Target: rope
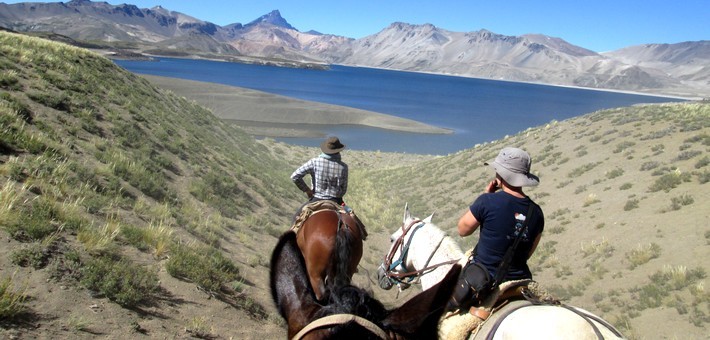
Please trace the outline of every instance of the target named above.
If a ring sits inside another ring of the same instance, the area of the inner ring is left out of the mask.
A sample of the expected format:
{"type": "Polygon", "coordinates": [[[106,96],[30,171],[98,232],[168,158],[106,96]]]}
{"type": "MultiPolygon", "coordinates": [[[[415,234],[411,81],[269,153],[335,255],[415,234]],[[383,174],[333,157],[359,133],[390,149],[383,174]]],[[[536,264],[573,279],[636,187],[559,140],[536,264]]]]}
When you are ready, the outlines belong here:
{"type": "Polygon", "coordinates": [[[317,329],[337,325],[341,325],[353,322],[363,327],[377,336],[382,339],[388,339],[388,337],[384,330],[372,322],[364,318],[350,314],[334,314],[316,320],[310,323],[295,335],[291,340],[300,340],[307,334],[317,329]]]}

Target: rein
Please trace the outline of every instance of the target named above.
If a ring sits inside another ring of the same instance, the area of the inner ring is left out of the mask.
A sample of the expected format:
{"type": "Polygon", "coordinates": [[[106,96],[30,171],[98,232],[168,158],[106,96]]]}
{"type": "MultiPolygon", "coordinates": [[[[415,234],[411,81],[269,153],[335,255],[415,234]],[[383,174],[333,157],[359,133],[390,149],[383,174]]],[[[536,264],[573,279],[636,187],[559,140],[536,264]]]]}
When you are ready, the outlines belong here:
{"type": "Polygon", "coordinates": [[[291,340],[299,340],[309,333],[315,330],[327,327],[346,324],[350,322],[354,322],[359,325],[378,336],[380,339],[388,339],[387,333],[374,323],[366,319],[356,315],[348,314],[334,314],[316,320],[310,323],[295,335],[291,340]]]}
{"type": "Polygon", "coordinates": [[[391,280],[402,283],[404,279],[408,279],[409,283],[441,266],[455,263],[459,260],[452,260],[429,266],[429,263],[445,238],[445,235],[440,239],[433,251],[432,251],[422,269],[408,272],[391,272],[399,265],[406,269],[403,264],[406,262],[406,258],[408,254],[409,248],[415,233],[427,223],[417,219],[412,221],[407,225],[402,226],[403,231],[402,235],[398,238],[388,254],[383,263],[385,270],[385,275],[391,280]],[[406,245],[403,245],[404,239],[412,228],[414,229],[406,245]],[[400,256],[397,260],[393,262],[394,254],[401,246],[400,256]]]}

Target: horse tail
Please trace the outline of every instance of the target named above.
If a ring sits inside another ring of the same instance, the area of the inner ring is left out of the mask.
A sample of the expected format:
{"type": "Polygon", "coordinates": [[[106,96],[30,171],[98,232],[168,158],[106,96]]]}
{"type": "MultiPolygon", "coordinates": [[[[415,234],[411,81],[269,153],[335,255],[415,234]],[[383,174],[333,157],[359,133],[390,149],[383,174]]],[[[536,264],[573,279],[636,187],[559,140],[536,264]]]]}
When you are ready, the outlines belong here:
{"type": "Polygon", "coordinates": [[[351,278],[349,274],[350,264],[352,257],[352,249],[355,241],[352,232],[350,232],[348,227],[342,219],[343,218],[338,212],[338,222],[335,243],[335,250],[330,260],[335,262],[331,264],[335,271],[332,276],[334,286],[339,287],[350,284],[351,278]]]}

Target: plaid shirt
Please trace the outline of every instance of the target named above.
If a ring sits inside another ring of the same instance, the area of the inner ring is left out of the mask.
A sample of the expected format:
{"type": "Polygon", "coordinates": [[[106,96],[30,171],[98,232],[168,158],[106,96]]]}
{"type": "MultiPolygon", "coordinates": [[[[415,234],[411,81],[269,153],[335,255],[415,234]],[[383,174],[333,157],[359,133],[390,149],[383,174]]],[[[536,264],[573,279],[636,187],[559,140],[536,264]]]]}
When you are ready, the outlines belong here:
{"type": "Polygon", "coordinates": [[[321,156],[311,159],[292,173],[291,178],[298,188],[304,192],[308,192],[309,188],[303,179],[306,174],[311,174],[311,186],[313,189],[314,197],[318,199],[328,199],[341,198],[346,194],[348,183],[348,166],[341,159],[340,154],[334,154],[330,155],[322,154],[321,156]]]}

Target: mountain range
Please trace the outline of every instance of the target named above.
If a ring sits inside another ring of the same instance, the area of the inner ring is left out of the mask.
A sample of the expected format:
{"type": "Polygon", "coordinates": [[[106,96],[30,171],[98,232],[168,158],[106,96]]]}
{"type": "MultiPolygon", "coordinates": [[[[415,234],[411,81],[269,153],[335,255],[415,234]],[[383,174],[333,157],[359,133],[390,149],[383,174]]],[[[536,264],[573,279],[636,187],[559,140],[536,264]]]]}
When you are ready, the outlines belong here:
{"type": "Polygon", "coordinates": [[[148,9],[142,9],[130,4],[115,5],[87,0],[73,0],[68,2],[0,4],[0,26],[19,32],[53,32],[84,43],[89,42],[108,48],[154,55],[213,58],[311,64],[339,64],[421,72],[430,72],[461,76],[629,91],[688,97],[707,97],[710,92],[710,41],[695,41],[672,44],[649,44],[629,47],[614,51],[599,53],[569,43],[559,38],[538,34],[507,36],[484,30],[468,32],[452,32],[429,24],[415,25],[396,21],[376,34],[357,39],[311,31],[302,32],[291,25],[275,10],[246,24],[237,23],[221,26],[158,6],[148,9]]]}

